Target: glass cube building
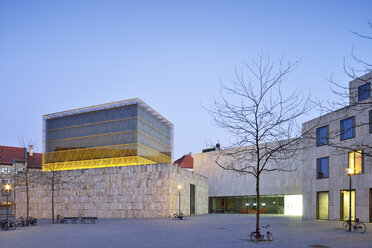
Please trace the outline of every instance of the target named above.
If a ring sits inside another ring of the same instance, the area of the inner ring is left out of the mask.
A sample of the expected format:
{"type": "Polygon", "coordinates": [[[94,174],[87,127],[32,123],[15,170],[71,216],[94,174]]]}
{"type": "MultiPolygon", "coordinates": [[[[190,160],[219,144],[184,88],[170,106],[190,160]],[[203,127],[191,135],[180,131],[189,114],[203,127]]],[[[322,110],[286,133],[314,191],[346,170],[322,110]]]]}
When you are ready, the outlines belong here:
{"type": "Polygon", "coordinates": [[[43,171],[58,170],[68,170],[135,165],[165,163],[171,163],[173,156],[173,124],[167,120],[141,100],[137,98],[123,101],[82,108],[45,115],[43,117],[43,171]]]}

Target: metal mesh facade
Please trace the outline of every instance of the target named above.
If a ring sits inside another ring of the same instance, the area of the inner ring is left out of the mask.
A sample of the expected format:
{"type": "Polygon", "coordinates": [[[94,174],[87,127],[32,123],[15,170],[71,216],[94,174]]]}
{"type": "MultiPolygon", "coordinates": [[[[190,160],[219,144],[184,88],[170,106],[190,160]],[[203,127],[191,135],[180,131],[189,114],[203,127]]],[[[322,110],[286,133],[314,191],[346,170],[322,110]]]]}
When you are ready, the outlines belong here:
{"type": "Polygon", "coordinates": [[[173,147],[173,125],[163,117],[139,99],[133,99],[124,101],[100,105],[57,113],[43,116],[43,170],[65,170],[120,166],[161,163],[169,163],[172,161],[173,147]]]}

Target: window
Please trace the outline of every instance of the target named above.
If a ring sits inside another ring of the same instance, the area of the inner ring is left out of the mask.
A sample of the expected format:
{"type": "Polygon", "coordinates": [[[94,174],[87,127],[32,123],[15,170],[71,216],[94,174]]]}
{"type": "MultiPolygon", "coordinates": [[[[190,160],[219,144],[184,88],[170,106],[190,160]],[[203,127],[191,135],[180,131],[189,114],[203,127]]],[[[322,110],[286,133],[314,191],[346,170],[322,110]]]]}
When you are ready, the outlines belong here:
{"type": "Polygon", "coordinates": [[[369,132],[372,133],[372,110],[370,110],[369,113],[369,132]]]}
{"type": "Polygon", "coordinates": [[[351,117],[340,121],[340,136],[341,140],[345,140],[351,138],[353,138],[355,135],[355,128],[354,121],[355,123],[354,117],[351,117]]]}
{"type": "Polygon", "coordinates": [[[316,138],[317,142],[316,145],[318,146],[322,146],[328,144],[328,125],[326,126],[322,126],[324,127],[317,128],[316,133],[316,138]]]}
{"type": "Polygon", "coordinates": [[[360,151],[349,152],[348,158],[349,168],[352,168],[354,172],[354,174],[362,174],[363,172],[363,154],[362,150],[358,150],[360,151]]]}
{"type": "Polygon", "coordinates": [[[12,168],[10,167],[4,167],[0,168],[0,173],[7,174],[11,174],[12,170],[12,168]]]}
{"type": "Polygon", "coordinates": [[[329,158],[327,157],[323,157],[325,158],[321,158],[317,159],[317,179],[328,178],[329,176],[329,158]]]}
{"type": "Polygon", "coordinates": [[[15,174],[17,174],[25,172],[25,168],[16,168],[15,170],[15,174]]]}
{"type": "Polygon", "coordinates": [[[367,99],[369,98],[371,94],[370,93],[371,89],[370,91],[370,83],[367,83],[358,87],[358,101],[362,101],[367,99]]]}

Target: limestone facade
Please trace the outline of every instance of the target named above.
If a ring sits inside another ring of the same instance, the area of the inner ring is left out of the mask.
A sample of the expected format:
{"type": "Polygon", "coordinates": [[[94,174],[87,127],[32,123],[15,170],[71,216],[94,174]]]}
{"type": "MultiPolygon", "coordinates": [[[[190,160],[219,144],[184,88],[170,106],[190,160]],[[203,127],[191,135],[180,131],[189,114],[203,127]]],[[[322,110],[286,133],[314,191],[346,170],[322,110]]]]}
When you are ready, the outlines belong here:
{"type": "MultiPolygon", "coordinates": [[[[256,178],[253,176],[248,174],[242,175],[236,172],[224,170],[215,162],[217,156],[220,156],[218,151],[194,154],[194,172],[207,177],[209,185],[209,197],[226,196],[256,195],[256,178]]],[[[298,158],[294,158],[286,163],[291,165],[294,170],[290,172],[283,172],[277,171],[269,173],[263,173],[260,180],[260,191],[262,195],[299,195],[302,193],[301,170],[301,160],[299,155],[298,158]]]]}
{"type": "MultiPolygon", "coordinates": [[[[195,214],[208,214],[208,187],[207,178],[171,164],[153,164],[151,165],[125,166],[121,167],[86,169],[80,170],[60,171],[69,178],[69,182],[62,185],[55,191],[55,215],[68,216],[95,216],[99,218],[167,218],[178,212],[178,185],[182,185],[181,194],[181,211],[187,215],[190,215],[190,184],[195,185],[195,214]]],[[[33,185],[30,191],[30,215],[37,218],[51,218],[51,191],[46,185],[33,185]]],[[[17,209],[16,213],[17,217],[26,215],[26,206],[25,193],[21,192],[16,195],[17,209]]]]}
{"type": "MultiPolygon", "coordinates": [[[[358,86],[366,83],[355,80],[350,82],[350,105],[344,108],[332,112],[304,123],[303,128],[304,132],[310,131],[302,141],[306,149],[302,157],[302,186],[304,207],[303,212],[303,218],[310,219],[319,219],[318,193],[328,193],[328,220],[342,220],[342,208],[341,191],[349,191],[349,178],[346,171],[349,165],[349,152],[363,150],[363,173],[352,176],[352,190],[355,190],[355,216],[364,222],[372,222],[372,159],[371,154],[372,134],[370,131],[371,106],[369,100],[365,100],[364,104],[358,104],[357,92],[358,86]],[[341,140],[340,135],[340,121],[354,116],[354,137],[345,140],[341,140]],[[329,159],[329,174],[328,178],[317,179],[317,159],[326,157],[329,159]],[[316,128],[328,126],[328,136],[329,144],[320,146],[316,145],[316,128]]],[[[369,76],[371,79],[372,73],[369,76]]]]}

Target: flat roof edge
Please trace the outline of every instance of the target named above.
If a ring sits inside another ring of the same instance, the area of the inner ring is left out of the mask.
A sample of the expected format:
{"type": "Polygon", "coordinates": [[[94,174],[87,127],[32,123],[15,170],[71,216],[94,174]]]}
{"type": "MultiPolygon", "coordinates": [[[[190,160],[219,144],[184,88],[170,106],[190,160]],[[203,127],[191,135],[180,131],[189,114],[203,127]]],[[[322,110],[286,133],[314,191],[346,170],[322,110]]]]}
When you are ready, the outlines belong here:
{"type": "Polygon", "coordinates": [[[57,118],[90,112],[92,112],[107,109],[118,107],[120,107],[137,104],[142,107],[155,117],[167,125],[173,128],[173,124],[148,105],[138,98],[134,98],[132,99],[131,99],[119,101],[92,106],[79,108],[65,111],[58,112],[50,114],[43,115],[43,120],[57,118]]]}

